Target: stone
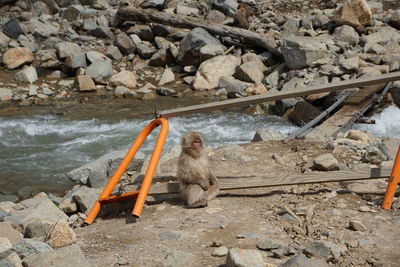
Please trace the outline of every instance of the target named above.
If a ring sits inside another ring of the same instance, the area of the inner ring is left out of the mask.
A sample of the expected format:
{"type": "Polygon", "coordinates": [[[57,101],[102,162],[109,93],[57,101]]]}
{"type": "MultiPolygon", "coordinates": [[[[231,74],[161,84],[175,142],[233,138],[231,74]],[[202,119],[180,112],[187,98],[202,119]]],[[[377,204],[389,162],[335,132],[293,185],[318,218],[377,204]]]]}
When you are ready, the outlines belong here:
{"type": "Polygon", "coordinates": [[[0,51],[1,51],[5,50],[8,46],[12,39],[11,39],[6,35],[2,32],[0,30],[0,51]]]}
{"type": "Polygon", "coordinates": [[[325,260],[321,259],[312,258],[308,258],[303,254],[299,254],[291,258],[279,266],[282,267],[299,267],[303,266],[312,267],[328,267],[330,266],[325,260]]]}
{"type": "Polygon", "coordinates": [[[159,67],[163,67],[167,65],[169,65],[174,62],[174,58],[170,51],[170,49],[161,49],[154,54],[152,56],[150,59],[149,64],[150,66],[159,67]]]}
{"type": "Polygon", "coordinates": [[[64,213],[69,214],[75,213],[77,210],[77,206],[75,202],[74,203],[71,199],[65,198],[67,199],[63,199],[61,203],[60,202],[59,207],[64,213]]]}
{"type": "Polygon", "coordinates": [[[369,143],[369,139],[368,134],[359,130],[350,130],[346,132],[345,133],[343,137],[345,138],[352,139],[358,141],[364,142],[365,143],[369,143]]]}
{"type": "Polygon", "coordinates": [[[155,37],[149,25],[135,25],[128,30],[128,33],[131,34],[133,33],[139,36],[140,39],[144,41],[150,41],[148,42],[154,41],[155,37]]]}
{"type": "Polygon", "coordinates": [[[168,36],[169,34],[173,32],[173,28],[170,26],[161,24],[153,23],[150,26],[151,31],[153,32],[155,36],[159,36],[164,37],[168,36]]]}
{"type": "Polygon", "coordinates": [[[262,60],[257,54],[248,52],[248,53],[245,54],[241,56],[241,63],[243,64],[249,62],[255,62],[260,70],[264,71],[268,69],[264,64],[262,60]]]}
{"type": "Polygon", "coordinates": [[[4,237],[0,237],[0,259],[8,257],[11,253],[12,251],[13,245],[10,241],[10,240],[4,237]]]}
{"type": "Polygon", "coordinates": [[[39,66],[43,68],[47,68],[56,69],[61,67],[62,63],[62,62],[58,60],[57,53],[55,49],[42,49],[44,50],[40,50],[35,53],[36,62],[39,66]]]}
{"type": "Polygon", "coordinates": [[[166,266],[171,266],[182,267],[189,266],[192,261],[191,260],[193,259],[194,255],[190,253],[188,253],[178,250],[174,250],[174,251],[168,254],[163,262],[163,266],[168,267],[166,266]]]}
{"type": "Polygon", "coordinates": [[[86,57],[85,53],[75,53],[71,55],[66,57],[64,61],[64,66],[66,66],[68,70],[75,70],[82,67],[86,67],[87,65],[86,61],[86,57]]]}
{"type": "Polygon", "coordinates": [[[223,257],[227,255],[228,253],[228,248],[224,246],[221,246],[217,248],[213,251],[212,256],[219,257],[223,257]]]}
{"type": "Polygon", "coordinates": [[[171,69],[172,68],[166,68],[164,71],[160,80],[158,83],[159,86],[161,86],[175,81],[175,76],[171,69]]]}
{"type": "Polygon", "coordinates": [[[37,73],[35,68],[31,66],[30,66],[22,69],[21,71],[17,72],[15,76],[16,80],[17,80],[24,83],[29,83],[31,84],[35,82],[38,78],[37,73]]]}
{"type": "Polygon", "coordinates": [[[81,17],[82,16],[83,8],[81,5],[71,5],[62,12],[62,18],[65,19],[70,22],[78,21],[81,17]]]}
{"type": "Polygon", "coordinates": [[[380,149],[374,146],[369,146],[366,150],[363,155],[363,159],[367,162],[371,163],[372,164],[381,164],[382,162],[387,160],[387,156],[386,155],[382,153],[380,149]]]}
{"type": "Polygon", "coordinates": [[[95,37],[99,38],[108,39],[112,39],[114,38],[114,34],[113,33],[109,27],[96,27],[95,29],[88,31],[89,34],[95,37]]]}
{"type": "Polygon", "coordinates": [[[259,251],[250,249],[246,249],[232,248],[230,250],[226,260],[226,267],[252,266],[253,267],[265,267],[266,264],[265,264],[259,251]]]}
{"type": "Polygon", "coordinates": [[[76,44],[76,43],[65,41],[64,41],[56,44],[55,47],[58,53],[59,58],[63,59],[76,53],[81,53],[83,52],[79,45],[76,44]]]}
{"type": "Polygon", "coordinates": [[[73,86],[79,90],[79,91],[83,92],[92,91],[96,91],[97,89],[97,88],[94,82],[90,76],[88,75],[78,75],[75,80],[75,85],[73,86]]]}
{"type": "Polygon", "coordinates": [[[41,219],[35,218],[25,224],[24,231],[24,237],[27,238],[40,238],[44,239],[49,231],[51,227],[51,224],[47,223],[42,223],[41,219]]]}
{"type": "Polygon", "coordinates": [[[57,222],[56,224],[52,226],[51,230],[48,234],[48,243],[51,247],[56,248],[64,247],[72,244],[76,242],[76,236],[74,231],[72,230],[67,222],[57,222]]]}
{"type": "Polygon", "coordinates": [[[325,259],[327,261],[331,260],[332,258],[332,256],[330,250],[320,241],[312,241],[304,250],[304,254],[311,258],[313,257],[325,259]]]}
{"type": "Polygon", "coordinates": [[[220,11],[226,15],[229,16],[234,17],[236,14],[238,7],[238,2],[235,0],[212,0],[211,3],[212,10],[213,9],[220,11]]]}
{"type": "Polygon", "coordinates": [[[329,17],[327,15],[323,14],[318,14],[312,17],[312,24],[314,29],[323,27],[323,26],[327,25],[330,21],[329,17]]]}
{"type": "Polygon", "coordinates": [[[293,123],[300,127],[303,126],[312,120],[320,114],[322,112],[317,108],[310,103],[303,101],[299,101],[301,102],[297,102],[292,113],[289,114],[288,119],[293,123]]]}
{"type": "Polygon", "coordinates": [[[24,239],[17,243],[13,248],[18,255],[22,258],[33,256],[39,254],[46,252],[53,251],[52,247],[45,243],[31,239],[24,238],[24,239]]]}
{"type": "Polygon", "coordinates": [[[90,31],[94,30],[97,26],[97,24],[94,18],[90,18],[88,19],[84,19],[83,22],[83,30],[90,32],[90,31]]]}
{"type": "Polygon", "coordinates": [[[219,55],[223,55],[224,53],[224,49],[222,46],[213,44],[207,44],[202,47],[201,47],[199,52],[200,56],[200,62],[202,62],[209,59],[219,55]]]}
{"type": "Polygon", "coordinates": [[[285,136],[280,133],[269,129],[264,128],[260,128],[262,129],[257,130],[251,142],[268,141],[279,141],[283,140],[284,137],[285,136]]]}
{"type": "Polygon", "coordinates": [[[73,193],[73,199],[77,205],[78,206],[78,210],[83,213],[88,214],[90,210],[96,202],[99,196],[103,189],[95,188],[81,187],[80,189],[73,193]]]}
{"type": "Polygon", "coordinates": [[[207,44],[215,45],[221,47],[224,51],[227,48],[221,44],[218,39],[217,39],[202,28],[197,27],[193,29],[190,33],[186,35],[182,42],[181,47],[177,56],[177,61],[184,66],[193,65],[199,62],[199,57],[200,49],[207,44]]]}
{"type": "Polygon", "coordinates": [[[205,19],[211,21],[212,21],[216,23],[222,23],[225,19],[225,14],[217,10],[212,10],[206,15],[205,19]]]}
{"type": "Polygon", "coordinates": [[[234,74],[234,77],[238,79],[243,81],[257,84],[261,83],[261,82],[264,77],[263,71],[259,67],[259,63],[258,65],[256,61],[251,61],[243,64],[239,66],[236,70],[234,74]]]}
{"type": "Polygon", "coordinates": [[[141,43],[137,44],[136,45],[137,53],[139,54],[141,58],[148,59],[152,57],[157,51],[153,46],[147,44],[141,43]]]}
{"type": "Polygon", "coordinates": [[[331,38],[323,37],[303,37],[297,36],[295,37],[288,37],[283,40],[282,53],[286,63],[290,69],[301,69],[310,66],[315,62],[321,59],[327,58],[332,56],[334,52],[327,50],[327,44],[332,42],[331,38]]]}
{"type": "Polygon", "coordinates": [[[112,61],[108,57],[101,53],[96,51],[89,51],[85,53],[87,59],[89,63],[92,63],[98,61],[112,61]]]}
{"type": "Polygon", "coordinates": [[[91,266],[85,257],[82,251],[77,244],[67,246],[56,250],[42,253],[38,255],[31,256],[23,259],[23,263],[25,267],[46,266],[74,266],[78,267],[91,266]],[[56,265],[53,263],[57,263],[56,265]]]}
{"type": "Polygon", "coordinates": [[[137,86],[136,77],[135,73],[126,70],[122,70],[122,71],[116,74],[112,75],[112,76],[110,79],[110,84],[113,86],[124,86],[128,88],[134,88],[137,86]]]}
{"type": "Polygon", "coordinates": [[[335,10],[334,15],[335,22],[342,26],[343,24],[348,25],[355,27],[365,25],[371,21],[372,17],[372,13],[370,8],[365,0],[349,0],[335,10]]]}
{"type": "Polygon", "coordinates": [[[262,84],[255,84],[250,86],[245,90],[246,94],[251,95],[255,95],[266,94],[268,91],[266,87],[262,84]]]}
{"type": "Polygon", "coordinates": [[[273,71],[273,72],[269,74],[269,75],[265,77],[265,83],[269,85],[273,88],[276,88],[278,86],[279,82],[280,75],[278,71],[273,71]]]}
{"type": "Polygon", "coordinates": [[[342,69],[349,72],[354,72],[358,71],[359,65],[359,58],[357,57],[352,57],[350,58],[344,59],[339,61],[339,64],[342,69]]]}
{"type": "Polygon", "coordinates": [[[113,45],[110,45],[106,47],[106,51],[105,52],[106,56],[114,60],[120,60],[123,56],[118,47],[113,45]]]}
{"type": "Polygon", "coordinates": [[[29,48],[23,47],[19,47],[15,48],[11,48],[6,51],[3,55],[3,64],[9,69],[14,69],[20,67],[20,66],[25,64],[30,63],[35,59],[33,54],[31,50],[29,48]]]}
{"type": "Polygon", "coordinates": [[[341,42],[345,42],[353,46],[357,45],[359,42],[360,38],[358,34],[353,27],[346,25],[345,25],[335,28],[333,35],[334,35],[335,40],[341,42]]]}
{"type": "Polygon", "coordinates": [[[400,29],[400,9],[395,10],[392,14],[392,15],[390,19],[390,25],[398,30],[400,29]]]}
{"type": "Polygon", "coordinates": [[[24,226],[28,223],[36,218],[40,220],[43,223],[49,223],[51,224],[57,221],[67,221],[68,216],[64,213],[49,199],[40,195],[38,195],[32,198],[24,200],[20,202],[21,208],[17,210],[14,209],[10,210],[10,216],[6,217],[5,221],[13,222],[16,225],[20,226],[24,226]]]}
{"type": "Polygon", "coordinates": [[[160,10],[163,10],[164,8],[164,4],[165,0],[147,0],[140,4],[140,7],[145,8],[152,8],[160,10]]]}
{"type": "Polygon", "coordinates": [[[136,50],[136,46],[135,44],[132,40],[126,33],[122,32],[117,35],[115,39],[115,44],[120,50],[123,54],[133,54],[136,50]]]}
{"type": "Polygon", "coordinates": [[[17,39],[19,36],[23,34],[23,31],[19,22],[17,18],[12,18],[6,22],[3,27],[3,33],[7,35],[9,37],[13,39],[17,39]]]}
{"type": "Polygon", "coordinates": [[[7,222],[0,222],[0,236],[9,240],[13,246],[14,245],[18,243],[18,242],[22,240],[23,237],[21,233],[13,228],[11,223],[7,222]]]}
{"type": "Polygon", "coordinates": [[[313,168],[320,171],[328,171],[337,170],[339,166],[338,160],[331,154],[330,153],[326,153],[316,157],[313,161],[313,168]]]}
{"type": "Polygon", "coordinates": [[[176,7],[176,14],[180,15],[189,16],[198,16],[200,13],[199,9],[197,8],[192,7],[179,3],[178,3],[176,7]]]}
{"type": "Polygon", "coordinates": [[[236,68],[240,63],[240,59],[232,55],[228,55],[224,56],[218,56],[211,59],[205,61],[200,65],[198,70],[195,76],[193,84],[193,88],[196,90],[209,90],[218,87],[219,80],[223,76],[230,76],[234,74],[236,68]]]}
{"type": "Polygon", "coordinates": [[[158,87],[156,90],[157,95],[164,96],[176,96],[177,94],[178,93],[174,90],[169,88],[158,87]]]}
{"type": "Polygon", "coordinates": [[[238,80],[231,76],[222,76],[219,81],[218,83],[218,87],[221,88],[225,88],[228,94],[233,92],[236,93],[244,94],[246,89],[252,85],[251,83],[244,82],[240,80],[238,80]]]}
{"type": "Polygon", "coordinates": [[[13,93],[11,89],[4,88],[0,88],[0,101],[8,101],[12,99],[13,95],[13,93]]]}
{"type": "Polygon", "coordinates": [[[265,251],[269,251],[282,248],[282,245],[278,242],[274,240],[268,239],[265,240],[257,244],[257,248],[265,251]]]}
{"type": "Polygon", "coordinates": [[[86,70],[86,74],[90,76],[95,82],[102,82],[106,80],[111,77],[113,72],[112,69],[112,65],[111,61],[96,61],[92,63],[92,64],[88,66],[86,70]]]}
{"type": "Polygon", "coordinates": [[[8,266],[13,267],[23,267],[22,262],[20,258],[17,253],[13,252],[11,252],[5,259],[1,260],[0,261],[0,266],[4,266],[1,264],[3,264],[8,267],[8,266]]]}
{"type": "Polygon", "coordinates": [[[356,231],[365,231],[367,230],[366,226],[365,226],[360,222],[356,220],[353,220],[349,222],[349,229],[356,231]]]}
{"type": "Polygon", "coordinates": [[[114,93],[115,96],[121,98],[125,97],[126,98],[134,98],[135,95],[137,95],[134,91],[130,89],[123,86],[117,86],[114,93]]]}

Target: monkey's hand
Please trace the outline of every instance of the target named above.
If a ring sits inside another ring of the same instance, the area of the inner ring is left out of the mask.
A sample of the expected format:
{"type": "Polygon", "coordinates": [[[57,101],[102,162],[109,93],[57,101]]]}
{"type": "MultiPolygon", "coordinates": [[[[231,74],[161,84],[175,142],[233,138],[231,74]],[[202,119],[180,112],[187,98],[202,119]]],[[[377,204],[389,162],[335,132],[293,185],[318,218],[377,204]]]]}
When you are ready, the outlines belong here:
{"type": "Polygon", "coordinates": [[[209,187],[209,183],[207,179],[207,181],[201,180],[199,184],[205,192],[206,191],[207,191],[209,187]]]}

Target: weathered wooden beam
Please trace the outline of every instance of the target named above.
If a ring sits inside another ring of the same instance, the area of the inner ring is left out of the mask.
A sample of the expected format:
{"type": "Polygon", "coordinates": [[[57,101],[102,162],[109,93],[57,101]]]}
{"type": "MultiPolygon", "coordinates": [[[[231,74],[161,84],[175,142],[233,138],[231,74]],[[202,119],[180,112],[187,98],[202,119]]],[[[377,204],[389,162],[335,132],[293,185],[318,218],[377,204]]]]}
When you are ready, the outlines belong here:
{"type": "Polygon", "coordinates": [[[130,21],[138,21],[148,23],[152,22],[182,28],[188,28],[190,29],[200,27],[208,31],[209,33],[225,37],[230,37],[234,39],[259,46],[279,56],[282,56],[273,37],[254,32],[244,29],[225,25],[203,20],[203,19],[173,14],[151,10],[141,9],[130,7],[121,7],[115,16],[119,22],[130,21]]]}
{"type": "MultiPolygon", "coordinates": [[[[222,190],[244,189],[255,188],[280,186],[295,185],[317,183],[339,182],[343,181],[362,180],[387,178],[390,176],[391,170],[386,168],[385,169],[377,168],[370,168],[372,169],[352,170],[348,170],[324,172],[317,172],[306,174],[280,174],[272,176],[251,176],[244,178],[219,178],[220,188],[222,190]]],[[[169,182],[167,183],[157,183],[152,185],[149,194],[151,195],[170,194],[179,193],[178,182],[169,182]]]]}
{"type": "Polygon", "coordinates": [[[214,110],[223,109],[252,104],[256,104],[261,102],[272,101],[302,96],[319,93],[336,91],[356,87],[361,87],[369,85],[387,83],[393,81],[400,80],[400,72],[394,72],[392,73],[350,80],[316,86],[295,89],[288,92],[282,91],[260,95],[250,96],[242,98],[233,99],[185,107],[161,111],[159,115],[165,118],[203,112],[208,112],[214,110]]]}

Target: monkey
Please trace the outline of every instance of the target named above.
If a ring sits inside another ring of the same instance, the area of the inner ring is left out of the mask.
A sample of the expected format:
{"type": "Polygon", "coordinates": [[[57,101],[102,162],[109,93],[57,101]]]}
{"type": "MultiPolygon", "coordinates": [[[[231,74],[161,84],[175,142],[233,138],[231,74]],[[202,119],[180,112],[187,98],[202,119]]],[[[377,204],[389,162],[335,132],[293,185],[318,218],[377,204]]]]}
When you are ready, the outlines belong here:
{"type": "Polygon", "coordinates": [[[245,2],[241,2],[240,4],[239,2],[238,8],[237,10],[234,18],[236,23],[238,24],[238,26],[246,29],[250,29],[251,25],[250,20],[252,16],[256,14],[255,8],[250,5],[250,4],[245,2]]]}
{"type": "Polygon", "coordinates": [[[182,138],[181,143],[182,151],[179,157],[178,162],[177,177],[179,184],[180,194],[187,207],[192,208],[198,208],[207,206],[208,202],[209,201],[217,197],[219,191],[219,187],[217,178],[211,170],[209,165],[207,152],[203,148],[203,139],[200,133],[194,132],[188,132],[182,138]]]}

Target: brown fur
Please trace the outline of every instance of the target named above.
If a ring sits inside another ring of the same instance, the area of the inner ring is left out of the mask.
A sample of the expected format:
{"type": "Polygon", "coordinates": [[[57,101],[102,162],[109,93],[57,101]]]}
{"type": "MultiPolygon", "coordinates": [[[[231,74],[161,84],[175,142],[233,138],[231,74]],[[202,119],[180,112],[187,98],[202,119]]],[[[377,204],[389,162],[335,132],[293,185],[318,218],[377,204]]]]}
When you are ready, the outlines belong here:
{"type": "Polygon", "coordinates": [[[202,137],[199,133],[191,132],[186,134],[182,138],[182,151],[179,158],[178,165],[177,176],[179,183],[181,196],[188,207],[194,208],[207,206],[208,201],[209,201],[217,196],[219,192],[218,180],[209,167],[208,156],[203,147],[204,142],[202,137]],[[200,142],[200,150],[197,150],[195,145],[193,144],[196,140],[200,142]]]}

